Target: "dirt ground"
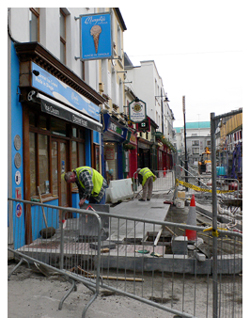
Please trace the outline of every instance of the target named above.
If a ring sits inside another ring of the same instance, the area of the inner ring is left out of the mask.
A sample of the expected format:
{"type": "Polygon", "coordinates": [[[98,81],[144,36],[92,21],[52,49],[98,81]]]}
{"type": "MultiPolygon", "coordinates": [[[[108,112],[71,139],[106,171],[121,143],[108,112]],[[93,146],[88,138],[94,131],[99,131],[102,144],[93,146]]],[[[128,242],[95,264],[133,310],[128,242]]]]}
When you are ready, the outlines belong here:
{"type": "MultiPolygon", "coordinates": [[[[48,278],[32,269],[30,269],[25,265],[21,265],[11,276],[8,285],[8,317],[12,318],[16,317],[21,318],[73,318],[82,317],[82,312],[86,304],[93,294],[90,290],[80,283],[77,284],[77,291],[73,291],[65,301],[61,310],[58,309],[59,303],[61,299],[72,285],[61,277],[56,277],[48,278]]],[[[160,318],[173,317],[174,315],[134,300],[114,293],[101,290],[100,294],[87,311],[86,318],[104,318],[108,317],[133,318],[141,317],[146,318],[160,318]]],[[[10,264],[8,267],[9,272],[14,268],[15,264],[10,264]]]]}
{"type": "MultiPolygon", "coordinates": [[[[29,269],[24,262],[10,277],[8,284],[8,315],[5,317],[14,318],[78,318],[82,317],[82,312],[85,306],[93,295],[91,291],[81,283],[77,283],[77,291],[73,291],[64,302],[61,310],[58,309],[60,301],[70,288],[71,284],[62,277],[58,275],[54,275],[47,277],[35,269],[33,265],[29,269]]],[[[195,277],[186,275],[185,280],[185,294],[183,294],[183,279],[182,275],[175,277],[175,282],[174,291],[172,294],[172,279],[171,274],[164,274],[164,278],[160,273],[154,273],[154,289],[161,297],[162,284],[164,279],[164,306],[173,308],[177,310],[181,311],[184,297],[185,301],[185,312],[194,314],[194,298],[196,303],[195,314],[196,317],[212,317],[212,277],[203,276],[195,277]],[[205,306],[208,300],[209,309],[205,306]],[[193,289],[195,284],[196,290],[193,289]]],[[[172,318],[176,315],[159,309],[130,298],[100,288],[100,294],[87,311],[85,318],[106,318],[110,317],[129,318],[172,318]]],[[[223,297],[222,317],[226,318],[233,317],[231,314],[232,301],[236,296],[228,290],[223,297]]],[[[143,288],[143,298],[153,300],[157,303],[157,297],[153,298],[149,296],[151,295],[152,273],[144,276],[145,280],[143,288]]],[[[235,317],[242,318],[242,296],[239,290],[238,294],[237,305],[234,307],[235,317]]],[[[141,287],[139,283],[127,283],[127,292],[133,292],[134,287],[137,294],[141,296],[141,287]]],[[[124,282],[119,282],[115,288],[123,290],[124,282]]],[[[17,263],[12,263],[8,265],[9,274],[17,263]]],[[[225,278],[224,285],[227,288],[230,277],[225,278]]]]}

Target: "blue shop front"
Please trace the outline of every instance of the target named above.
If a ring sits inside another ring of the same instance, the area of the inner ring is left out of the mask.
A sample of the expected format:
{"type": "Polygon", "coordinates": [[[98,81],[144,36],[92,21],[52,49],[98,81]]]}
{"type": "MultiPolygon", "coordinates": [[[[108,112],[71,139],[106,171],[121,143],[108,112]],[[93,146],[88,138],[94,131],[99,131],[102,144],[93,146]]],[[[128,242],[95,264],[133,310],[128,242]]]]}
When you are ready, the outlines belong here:
{"type": "MultiPolygon", "coordinates": [[[[103,97],[57,59],[46,49],[37,42],[11,44],[11,75],[9,125],[11,132],[9,140],[9,196],[13,198],[31,201],[40,201],[38,191],[40,190],[43,201],[53,206],[72,207],[78,207],[79,198],[77,188],[64,182],[64,173],[79,166],[88,165],[93,167],[100,171],[100,150],[102,126],[100,119],[100,106],[104,101],[103,97]]],[[[41,209],[37,213],[37,207],[14,202],[14,208],[8,219],[10,229],[13,233],[13,238],[17,237],[18,230],[18,240],[13,239],[14,248],[28,244],[37,238],[44,223],[37,220],[43,218],[41,209]]],[[[59,210],[54,208],[48,215],[47,223],[49,227],[58,228],[61,218],[59,210]]],[[[66,217],[74,217],[69,212],[66,217]]]]}
{"type": "Polygon", "coordinates": [[[106,178],[109,184],[110,179],[112,180],[123,179],[123,168],[124,164],[123,153],[123,144],[126,140],[128,129],[115,118],[116,117],[111,116],[107,113],[108,114],[102,114],[103,134],[102,146],[103,146],[102,156],[102,160],[103,174],[106,178]]]}

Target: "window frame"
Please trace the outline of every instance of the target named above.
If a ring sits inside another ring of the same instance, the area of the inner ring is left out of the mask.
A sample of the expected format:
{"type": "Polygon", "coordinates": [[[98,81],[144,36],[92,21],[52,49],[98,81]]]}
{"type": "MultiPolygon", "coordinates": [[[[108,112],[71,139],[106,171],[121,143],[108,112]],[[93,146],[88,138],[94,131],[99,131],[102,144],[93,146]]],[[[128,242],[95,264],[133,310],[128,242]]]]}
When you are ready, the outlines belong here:
{"type": "MultiPolygon", "coordinates": [[[[59,197],[53,195],[53,191],[52,190],[53,186],[52,165],[52,142],[55,140],[60,140],[65,141],[69,144],[67,155],[66,153],[69,170],[73,170],[72,163],[72,141],[76,142],[77,154],[77,165],[79,165],[80,159],[80,148],[79,144],[81,143],[83,146],[83,152],[82,156],[83,160],[83,165],[85,165],[86,159],[85,147],[86,143],[86,136],[84,128],[75,126],[70,123],[66,122],[66,136],[56,135],[50,130],[51,126],[51,121],[52,117],[36,111],[32,111],[28,108],[27,118],[24,120],[27,120],[28,126],[26,134],[27,134],[29,141],[30,139],[30,134],[33,133],[34,134],[35,150],[35,195],[32,191],[32,197],[31,194],[31,188],[30,165],[30,160],[28,160],[26,168],[27,174],[25,174],[25,182],[27,182],[28,188],[30,188],[28,193],[24,194],[26,199],[37,198],[38,193],[37,186],[40,185],[40,176],[39,155],[38,151],[39,147],[39,135],[43,135],[47,136],[48,140],[47,150],[48,158],[47,166],[48,166],[49,193],[41,193],[46,201],[46,199],[50,200],[53,196],[53,200],[59,197]],[[40,117],[46,117],[46,129],[38,127],[40,117]],[[35,126],[30,124],[29,119],[34,113],[34,117],[35,126]],[[73,135],[73,128],[76,128],[77,133],[75,138],[73,135]]],[[[26,152],[28,157],[30,157],[30,141],[27,146],[26,152]]],[[[55,120],[55,117],[52,118],[55,120]]]]}
{"type": "Polygon", "coordinates": [[[60,29],[59,27],[60,31],[60,47],[62,43],[64,50],[64,55],[62,58],[61,53],[61,48],[60,51],[60,61],[65,64],[66,64],[66,16],[65,12],[61,9],[60,10],[60,29]],[[64,27],[64,33],[62,36],[61,31],[61,19],[63,19],[64,27]]]}
{"type": "MultiPolygon", "coordinates": [[[[36,16],[37,20],[36,27],[37,33],[37,37],[36,41],[39,42],[40,42],[40,8],[36,8],[32,7],[28,9],[30,10],[29,11],[36,16]]],[[[30,38],[30,42],[35,41],[31,39],[31,29],[29,26],[29,32],[30,32],[29,36],[30,38]]]]}

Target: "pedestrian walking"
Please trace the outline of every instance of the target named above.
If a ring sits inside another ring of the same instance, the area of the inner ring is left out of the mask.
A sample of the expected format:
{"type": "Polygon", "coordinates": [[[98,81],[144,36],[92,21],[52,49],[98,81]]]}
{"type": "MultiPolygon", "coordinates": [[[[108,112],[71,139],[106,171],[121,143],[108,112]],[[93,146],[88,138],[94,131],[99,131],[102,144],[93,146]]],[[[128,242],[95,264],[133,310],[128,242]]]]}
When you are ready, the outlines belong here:
{"type": "Polygon", "coordinates": [[[156,179],[157,178],[155,175],[149,168],[145,167],[146,168],[139,168],[137,169],[138,175],[138,179],[141,184],[142,184],[143,190],[143,194],[141,199],[138,200],[141,201],[150,201],[152,194],[153,187],[153,183],[156,179]]]}
{"type": "Polygon", "coordinates": [[[75,169],[64,174],[64,178],[67,183],[76,183],[79,191],[79,196],[80,200],[79,205],[80,207],[84,205],[85,200],[87,200],[91,203],[105,204],[106,198],[106,193],[105,195],[107,185],[106,181],[100,173],[96,170],[90,167],[86,166],[82,166],[75,169]]]}

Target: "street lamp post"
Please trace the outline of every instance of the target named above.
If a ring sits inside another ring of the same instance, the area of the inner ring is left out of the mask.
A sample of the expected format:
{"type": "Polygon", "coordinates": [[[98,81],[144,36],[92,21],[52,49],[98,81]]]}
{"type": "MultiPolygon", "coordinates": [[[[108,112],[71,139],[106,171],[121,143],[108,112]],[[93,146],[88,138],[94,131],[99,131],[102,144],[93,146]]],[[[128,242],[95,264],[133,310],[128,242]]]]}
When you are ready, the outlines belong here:
{"type": "MultiPolygon", "coordinates": [[[[188,166],[187,153],[186,136],[186,127],[185,110],[185,96],[183,96],[183,108],[184,124],[184,136],[185,152],[185,182],[188,183],[188,166]]],[[[188,189],[186,186],[186,191],[188,191],[188,189]]]]}

